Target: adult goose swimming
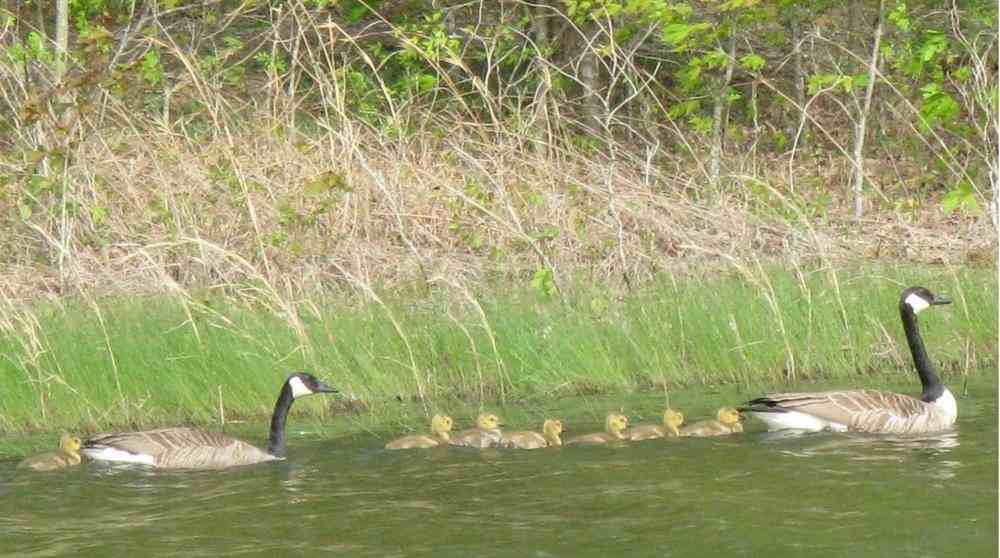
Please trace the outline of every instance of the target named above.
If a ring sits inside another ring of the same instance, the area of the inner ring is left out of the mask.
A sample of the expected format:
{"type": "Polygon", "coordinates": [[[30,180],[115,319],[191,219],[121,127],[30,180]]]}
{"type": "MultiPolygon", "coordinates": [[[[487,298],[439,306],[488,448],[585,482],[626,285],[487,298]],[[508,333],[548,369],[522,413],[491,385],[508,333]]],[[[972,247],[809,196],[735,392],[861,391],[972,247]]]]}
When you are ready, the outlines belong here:
{"type": "Polygon", "coordinates": [[[143,464],[159,468],[180,469],[217,469],[283,459],[285,454],[285,424],[289,410],[296,399],[318,393],[333,393],[337,391],[321,382],[310,373],[297,372],[290,375],[284,383],[272,414],[269,439],[266,451],[224,434],[186,427],[167,428],[153,430],[99,435],[89,439],[83,445],[83,454],[92,460],[143,464]]]}
{"type": "Polygon", "coordinates": [[[899,434],[915,434],[936,432],[948,429],[954,424],[957,417],[957,404],[953,395],[941,382],[927,354],[917,323],[917,314],[935,305],[949,304],[951,301],[922,287],[909,287],[902,292],[899,305],[902,322],[915,367],[923,388],[919,398],[903,394],[872,390],[855,390],[808,393],[785,393],[771,394],[749,401],[746,408],[752,415],[766,422],[769,430],[795,429],[809,431],[823,430],[899,434]]]}

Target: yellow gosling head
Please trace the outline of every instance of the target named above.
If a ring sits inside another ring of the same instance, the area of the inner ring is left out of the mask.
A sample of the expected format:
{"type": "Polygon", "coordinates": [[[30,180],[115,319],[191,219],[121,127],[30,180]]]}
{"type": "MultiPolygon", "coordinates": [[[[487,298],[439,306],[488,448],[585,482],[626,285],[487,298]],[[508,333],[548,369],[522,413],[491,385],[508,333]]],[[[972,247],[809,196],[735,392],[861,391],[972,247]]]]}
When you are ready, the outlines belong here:
{"type": "Polygon", "coordinates": [[[79,438],[68,433],[64,433],[61,437],[60,442],[60,448],[65,451],[72,453],[78,453],[81,447],[81,441],[79,438]]]}
{"type": "Polygon", "coordinates": [[[671,409],[665,409],[663,418],[664,425],[670,428],[675,429],[681,426],[684,421],[684,416],[681,412],[671,409]]]}
{"type": "Polygon", "coordinates": [[[737,409],[730,407],[723,407],[718,410],[717,415],[718,420],[724,424],[729,425],[734,425],[740,423],[740,415],[737,409]]]}
{"type": "Polygon", "coordinates": [[[543,435],[547,437],[558,437],[563,431],[563,426],[561,420],[553,419],[544,420],[543,427],[543,435]]]}
{"type": "Polygon", "coordinates": [[[444,436],[447,436],[448,432],[451,431],[453,424],[451,417],[444,415],[434,415],[431,421],[431,429],[432,433],[444,436]]]}
{"type": "Polygon", "coordinates": [[[486,430],[492,430],[500,428],[500,420],[497,415],[490,413],[481,413],[477,419],[476,425],[479,429],[486,430]]]}
{"type": "Polygon", "coordinates": [[[620,413],[611,413],[606,416],[605,428],[608,433],[617,435],[619,434],[628,427],[628,418],[620,413]]]}

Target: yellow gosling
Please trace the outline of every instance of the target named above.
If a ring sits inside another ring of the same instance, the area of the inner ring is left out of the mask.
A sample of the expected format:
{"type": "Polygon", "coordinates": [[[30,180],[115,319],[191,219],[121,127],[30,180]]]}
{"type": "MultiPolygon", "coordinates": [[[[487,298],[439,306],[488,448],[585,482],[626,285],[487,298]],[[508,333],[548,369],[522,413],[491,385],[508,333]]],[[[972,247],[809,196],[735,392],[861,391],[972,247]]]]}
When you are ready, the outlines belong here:
{"type": "Polygon", "coordinates": [[[743,432],[743,428],[740,422],[740,415],[737,409],[730,407],[723,407],[718,410],[717,415],[717,419],[702,421],[680,428],[680,436],[700,437],[719,436],[743,432]]]}
{"type": "Polygon", "coordinates": [[[544,421],[541,434],[533,431],[517,431],[504,433],[501,446],[505,448],[528,449],[534,449],[562,445],[561,436],[563,430],[563,426],[561,420],[549,419],[544,421]]]}
{"type": "Polygon", "coordinates": [[[20,468],[29,469],[37,471],[50,471],[78,465],[81,463],[80,449],[82,440],[65,432],[60,439],[60,449],[57,451],[44,453],[24,459],[18,466],[20,468]]]}
{"type": "Polygon", "coordinates": [[[679,428],[683,423],[684,417],[681,412],[670,409],[665,409],[663,416],[663,424],[642,424],[634,426],[625,432],[626,438],[633,441],[643,440],[667,437],[676,437],[680,436],[679,428]]]}
{"type": "Polygon", "coordinates": [[[500,420],[495,414],[489,413],[482,413],[477,417],[476,427],[471,429],[465,430],[454,435],[450,441],[450,445],[459,446],[481,448],[495,447],[499,446],[502,440],[502,435],[500,429],[500,420]]]}
{"type": "Polygon", "coordinates": [[[605,432],[595,433],[580,436],[572,438],[566,442],[567,445],[574,444],[599,444],[619,440],[625,440],[626,438],[623,432],[628,428],[628,418],[621,414],[617,413],[611,413],[606,417],[605,426],[605,432]]]}
{"type": "Polygon", "coordinates": [[[447,445],[450,441],[450,433],[453,423],[452,419],[448,416],[444,415],[435,415],[431,421],[431,434],[426,434],[412,435],[403,437],[393,440],[386,444],[386,449],[395,450],[401,449],[424,448],[436,447],[442,445],[447,445]]]}

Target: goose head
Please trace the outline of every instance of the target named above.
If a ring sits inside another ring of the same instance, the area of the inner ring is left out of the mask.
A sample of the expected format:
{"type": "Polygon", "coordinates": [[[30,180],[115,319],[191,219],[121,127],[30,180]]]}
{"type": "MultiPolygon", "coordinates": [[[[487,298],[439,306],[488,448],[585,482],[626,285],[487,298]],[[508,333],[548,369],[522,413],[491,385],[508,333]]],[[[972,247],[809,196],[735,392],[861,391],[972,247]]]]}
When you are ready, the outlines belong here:
{"type": "Polygon", "coordinates": [[[905,289],[901,295],[900,302],[900,307],[904,309],[908,307],[914,314],[919,314],[920,312],[933,305],[951,304],[951,300],[944,296],[936,295],[924,287],[915,286],[905,289]]]}
{"type": "Polygon", "coordinates": [[[717,420],[725,425],[730,426],[740,423],[740,413],[736,408],[730,407],[722,407],[717,412],[717,420]]]}
{"type": "Polygon", "coordinates": [[[492,413],[481,413],[477,418],[476,427],[482,430],[497,430],[501,425],[499,417],[492,413]]]}
{"type": "Polygon", "coordinates": [[[684,421],[684,416],[681,412],[671,409],[666,409],[664,412],[663,419],[664,425],[670,430],[674,431],[682,425],[684,421]]]}
{"type": "Polygon", "coordinates": [[[628,418],[620,413],[611,413],[607,415],[605,423],[605,431],[617,437],[621,437],[621,433],[628,427],[628,418]]]}
{"type": "Polygon", "coordinates": [[[338,393],[336,389],[326,385],[311,374],[304,372],[297,372],[290,375],[286,381],[286,385],[290,388],[293,399],[297,399],[302,397],[319,393],[338,393]]]}
{"type": "Polygon", "coordinates": [[[60,442],[60,449],[71,454],[75,454],[79,452],[81,448],[81,439],[68,433],[64,433],[61,437],[60,442]]]}
{"type": "Polygon", "coordinates": [[[444,438],[448,438],[448,433],[451,431],[453,424],[451,417],[444,415],[434,415],[431,421],[431,433],[444,438]]]}

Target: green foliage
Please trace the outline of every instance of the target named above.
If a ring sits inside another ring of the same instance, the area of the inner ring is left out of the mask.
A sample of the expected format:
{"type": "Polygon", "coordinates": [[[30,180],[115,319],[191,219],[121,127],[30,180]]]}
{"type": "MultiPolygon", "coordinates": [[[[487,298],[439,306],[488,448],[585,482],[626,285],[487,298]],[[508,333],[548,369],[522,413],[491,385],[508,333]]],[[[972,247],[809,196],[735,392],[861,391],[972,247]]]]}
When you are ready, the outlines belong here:
{"type": "Polygon", "coordinates": [[[957,210],[978,211],[979,207],[972,185],[966,181],[962,181],[952,190],[943,196],[941,203],[941,207],[945,213],[951,213],[957,210]]]}
{"type": "Polygon", "coordinates": [[[906,3],[898,0],[895,6],[887,15],[887,19],[902,31],[910,31],[910,22],[908,13],[906,3]]]}
{"type": "Polygon", "coordinates": [[[740,65],[747,70],[753,72],[759,71],[765,66],[766,62],[764,58],[756,54],[750,54],[743,56],[740,60],[740,65]]]}
{"type": "Polygon", "coordinates": [[[551,297],[556,291],[553,271],[549,268],[545,267],[541,267],[534,272],[531,281],[531,287],[538,293],[546,297],[551,297]]]}
{"type": "Polygon", "coordinates": [[[921,88],[922,97],[921,114],[928,125],[932,125],[949,121],[959,114],[960,109],[959,105],[948,93],[943,90],[942,86],[936,83],[930,83],[921,88]]]}
{"type": "Polygon", "coordinates": [[[150,85],[156,85],[162,80],[163,74],[163,69],[161,65],[159,56],[155,50],[150,49],[142,59],[140,67],[140,74],[143,80],[150,85]]]}

